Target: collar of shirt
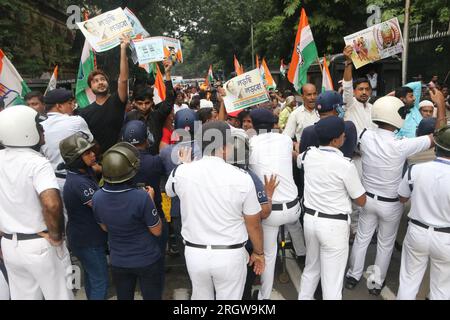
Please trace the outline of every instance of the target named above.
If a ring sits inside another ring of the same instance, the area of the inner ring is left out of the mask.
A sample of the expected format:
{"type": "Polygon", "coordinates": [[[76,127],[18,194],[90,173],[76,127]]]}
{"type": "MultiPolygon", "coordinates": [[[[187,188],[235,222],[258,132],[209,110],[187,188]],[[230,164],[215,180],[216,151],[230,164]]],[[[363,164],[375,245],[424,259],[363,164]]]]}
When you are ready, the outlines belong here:
{"type": "Polygon", "coordinates": [[[330,146],[321,146],[318,148],[320,151],[331,152],[336,153],[338,155],[343,157],[344,155],[340,150],[334,147],[330,146]]]}
{"type": "Polygon", "coordinates": [[[447,165],[450,165],[450,159],[443,158],[441,157],[437,157],[437,160],[436,158],[435,162],[439,162],[447,165]]]}
{"type": "Polygon", "coordinates": [[[132,186],[128,185],[121,184],[117,185],[109,184],[105,184],[105,186],[101,189],[104,191],[110,193],[120,193],[129,191],[134,189],[132,186]]]}
{"type": "Polygon", "coordinates": [[[62,116],[67,115],[62,113],[56,112],[51,112],[47,113],[48,118],[49,117],[54,116],[62,116]]]}
{"type": "Polygon", "coordinates": [[[395,132],[393,132],[389,130],[378,128],[376,130],[379,135],[391,138],[395,138],[396,135],[395,132]]]}
{"type": "Polygon", "coordinates": [[[214,161],[224,163],[225,161],[225,160],[219,157],[213,156],[203,156],[202,160],[209,161],[214,161]]]}
{"type": "Polygon", "coordinates": [[[319,115],[316,109],[314,107],[314,109],[310,111],[303,103],[299,108],[300,112],[305,112],[311,114],[316,114],[318,117],[319,115]]]}

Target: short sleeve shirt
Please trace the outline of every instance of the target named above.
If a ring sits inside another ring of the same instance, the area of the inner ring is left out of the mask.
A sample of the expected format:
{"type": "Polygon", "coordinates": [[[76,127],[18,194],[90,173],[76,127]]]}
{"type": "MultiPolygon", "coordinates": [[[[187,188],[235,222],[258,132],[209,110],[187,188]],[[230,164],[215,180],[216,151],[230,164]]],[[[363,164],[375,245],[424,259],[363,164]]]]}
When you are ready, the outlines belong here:
{"type": "Polygon", "coordinates": [[[91,201],[94,194],[98,189],[98,186],[94,179],[88,174],[77,171],[68,171],[63,194],[64,202],[68,217],[67,230],[68,241],[71,247],[98,247],[106,245],[107,235],[100,227],[96,221],[91,207],[88,205],[91,201]]]}
{"type": "Polygon", "coordinates": [[[111,256],[111,264],[116,267],[129,268],[139,268],[151,265],[157,261],[161,256],[161,251],[158,243],[158,239],[150,233],[148,228],[157,226],[160,222],[159,216],[155,206],[148,195],[145,191],[123,185],[112,185],[106,184],[103,188],[99,190],[94,194],[93,201],[93,209],[95,216],[97,222],[106,225],[108,230],[108,237],[111,256]]]}
{"type": "Polygon", "coordinates": [[[53,189],[59,190],[59,188],[54,171],[49,161],[41,154],[29,148],[6,148],[0,152],[0,231],[10,234],[15,233],[33,234],[47,230],[42,211],[39,195],[46,190],[53,189]]]}

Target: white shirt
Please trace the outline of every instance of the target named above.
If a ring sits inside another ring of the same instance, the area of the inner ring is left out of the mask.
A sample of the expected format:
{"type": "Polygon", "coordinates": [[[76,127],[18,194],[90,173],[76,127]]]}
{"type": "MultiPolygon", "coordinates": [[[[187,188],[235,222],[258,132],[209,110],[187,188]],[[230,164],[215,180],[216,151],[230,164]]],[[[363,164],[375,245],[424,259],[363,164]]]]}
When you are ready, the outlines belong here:
{"type": "Polygon", "coordinates": [[[171,197],[178,196],[180,200],[182,227],[181,234],[185,240],[196,244],[207,245],[230,245],[242,243],[248,240],[248,236],[243,215],[256,215],[262,210],[258,201],[254,184],[250,176],[243,171],[227,163],[222,158],[205,156],[200,160],[190,163],[181,165],[171,173],[165,187],[167,194],[171,197]]]}
{"type": "Polygon", "coordinates": [[[47,227],[44,221],[41,204],[40,205],[39,194],[48,189],[59,189],[55,174],[49,161],[39,153],[28,148],[7,148],[0,151],[0,231],[10,234],[15,233],[33,234],[47,230],[47,227]]]}
{"type": "Polygon", "coordinates": [[[273,174],[277,176],[277,180],[280,182],[273,195],[273,203],[284,203],[294,201],[298,196],[298,190],[293,179],[293,162],[292,158],[293,144],[292,140],[287,136],[282,134],[269,132],[255,136],[250,139],[250,168],[263,182],[265,174],[268,178],[273,174]]]}
{"type": "Polygon", "coordinates": [[[212,102],[208,100],[204,99],[201,99],[200,102],[200,109],[207,108],[213,108],[214,106],[212,102]]]}
{"type": "Polygon", "coordinates": [[[47,114],[48,119],[41,123],[44,129],[45,141],[45,145],[41,146],[41,151],[50,162],[55,172],[65,174],[66,170],[60,171],[57,170],[57,166],[64,161],[60,153],[59,145],[62,140],[80,131],[88,135],[89,141],[93,142],[93,136],[85,120],[79,116],[70,116],[66,114],[52,112],[47,114]]]}
{"type": "Polygon", "coordinates": [[[305,174],[304,205],[308,208],[331,215],[336,214],[351,214],[352,210],[352,199],[356,199],[365,194],[365,190],[361,183],[356,167],[352,162],[345,158],[343,154],[338,148],[320,146],[319,148],[313,147],[307,152],[305,159],[302,164],[303,154],[299,155],[297,162],[299,169],[303,164],[305,174]]]}
{"type": "Polygon", "coordinates": [[[433,161],[413,166],[411,174],[411,181],[413,185],[413,192],[409,187],[408,174],[405,175],[399,187],[398,194],[403,197],[411,198],[411,208],[408,217],[412,219],[417,220],[429,226],[437,228],[450,227],[450,160],[442,158],[437,158],[437,161],[433,161]]]}
{"type": "Polygon", "coordinates": [[[296,137],[297,142],[299,142],[304,128],[313,125],[320,120],[320,116],[316,110],[310,111],[303,105],[295,109],[290,115],[283,133],[288,136],[292,139],[292,138],[296,137]]]}
{"type": "Polygon", "coordinates": [[[180,106],[176,104],[174,106],[174,114],[175,114],[179,111],[184,109],[188,109],[189,108],[188,105],[184,104],[183,104],[180,106]]]}
{"type": "Polygon", "coordinates": [[[372,104],[368,103],[364,104],[358,101],[353,95],[353,81],[343,81],[343,100],[345,104],[345,114],[344,121],[351,121],[355,124],[357,131],[359,137],[361,133],[364,129],[374,129],[377,127],[372,121],[372,104]]]}
{"type": "Polygon", "coordinates": [[[366,131],[360,140],[360,149],[362,157],[362,179],[365,189],[369,192],[379,196],[390,198],[394,198],[398,197],[398,187],[401,181],[404,166],[407,158],[415,154],[426,150],[430,148],[431,142],[428,136],[415,138],[397,139],[394,132],[378,128],[375,130],[370,130],[366,131]]]}

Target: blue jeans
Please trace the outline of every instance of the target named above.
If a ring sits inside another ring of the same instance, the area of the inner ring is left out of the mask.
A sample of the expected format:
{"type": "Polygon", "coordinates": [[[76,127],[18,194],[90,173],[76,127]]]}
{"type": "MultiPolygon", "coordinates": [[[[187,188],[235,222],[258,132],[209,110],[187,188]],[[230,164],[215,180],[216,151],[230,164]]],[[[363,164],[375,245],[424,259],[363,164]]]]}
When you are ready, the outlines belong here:
{"type": "Polygon", "coordinates": [[[80,248],[72,246],[72,253],[78,257],[84,270],[85,284],[85,289],[88,300],[106,300],[107,296],[109,278],[108,273],[108,268],[106,256],[106,248],[102,246],[100,247],[92,247],[80,248]]]}

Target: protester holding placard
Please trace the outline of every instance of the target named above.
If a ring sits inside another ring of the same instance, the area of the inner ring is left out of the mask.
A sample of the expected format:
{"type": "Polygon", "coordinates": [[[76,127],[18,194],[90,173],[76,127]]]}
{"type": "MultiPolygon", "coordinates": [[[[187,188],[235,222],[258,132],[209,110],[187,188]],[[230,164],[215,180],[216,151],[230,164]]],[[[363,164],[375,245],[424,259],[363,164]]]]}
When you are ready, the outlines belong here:
{"type": "Polygon", "coordinates": [[[89,76],[88,83],[96,97],[96,101],[81,111],[80,114],[86,121],[89,127],[100,147],[102,153],[106,151],[118,141],[124,117],[126,105],[128,100],[128,85],[129,71],[127,53],[127,48],[130,42],[129,36],[124,36],[121,40],[120,72],[117,92],[111,94],[108,76],[101,70],[94,70],[89,76]]]}

